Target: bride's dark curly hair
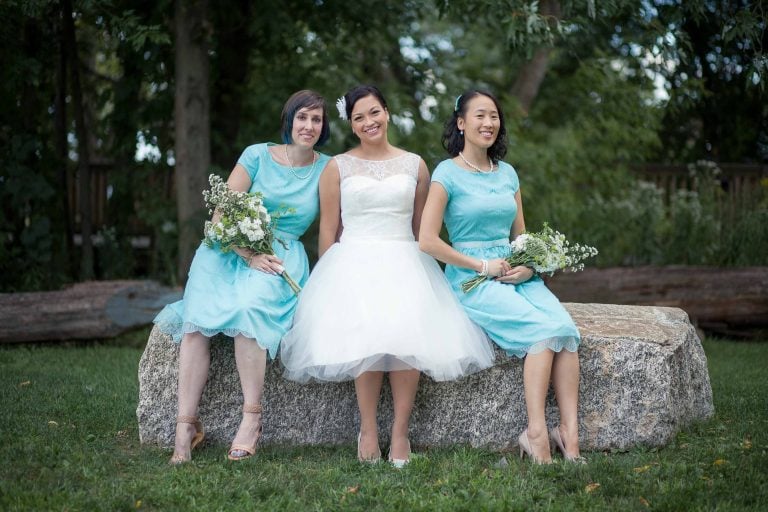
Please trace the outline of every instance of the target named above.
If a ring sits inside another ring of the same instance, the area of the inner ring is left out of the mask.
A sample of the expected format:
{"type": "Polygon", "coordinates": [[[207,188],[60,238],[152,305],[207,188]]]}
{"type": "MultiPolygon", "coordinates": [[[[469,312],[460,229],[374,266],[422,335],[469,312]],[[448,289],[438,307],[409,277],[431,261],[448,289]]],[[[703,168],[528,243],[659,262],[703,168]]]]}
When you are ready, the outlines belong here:
{"type": "Polygon", "coordinates": [[[494,103],[499,116],[500,126],[495,142],[488,148],[487,154],[496,164],[506,155],[507,149],[506,133],[505,122],[503,112],[497,99],[493,94],[482,90],[472,89],[464,92],[457,98],[452,116],[446,121],[442,138],[442,145],[451,156],[455,157],[463,150],[465,141],[457,126],[458,117],[465,118],[468,103],[473,98],[481,95],[490,98],[494,103]]]}

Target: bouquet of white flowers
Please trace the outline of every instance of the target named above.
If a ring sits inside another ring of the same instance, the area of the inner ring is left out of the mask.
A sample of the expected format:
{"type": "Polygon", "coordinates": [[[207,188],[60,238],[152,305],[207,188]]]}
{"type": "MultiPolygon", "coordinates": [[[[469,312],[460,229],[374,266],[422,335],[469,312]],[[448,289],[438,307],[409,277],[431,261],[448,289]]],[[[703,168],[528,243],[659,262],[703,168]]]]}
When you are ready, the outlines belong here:
{"type": "MultiPolygon", "coordinates": [[[[286,244],[275,236],[275,231],[280,212],[270,216],[263,204],[263,196],[260,192],[250,193],[231,190],[219,176],[212,174],[208,177],[212,189],[203,191],[203,196],[210,213],[218,212],[218,221],[206,221],[204,229],[205,237],[203,241],[209,248],[217,244],[223,253],[229,252],[235,247],[247,248],[257,253],[275,255],[271,244],[276,240],[287,248],[286,244]]],[[[284,270],[281,275],[297,295],[301,288],[284,270]]],[[[293,209],[284,209],[283,213],[290,213],[293,209]]]]}
{"type": "MultiPolygon", "coordinates": [[[[540,232],[522,233],[510,243],[511,254],[505,259],[513,267],[521,265],[531,267],[538,273],[553,275],[555,271],[567,269],[571,271],[583,270],[584,264],[580,261],[598,254],[598,250],[594,247],[578,244],[571,245],[563,234],[554,230],[545,223],[540,232]]],[[[468,293],[489,277],[480,275],[463,282],[461,286],[463,292],[468,293]]]]}

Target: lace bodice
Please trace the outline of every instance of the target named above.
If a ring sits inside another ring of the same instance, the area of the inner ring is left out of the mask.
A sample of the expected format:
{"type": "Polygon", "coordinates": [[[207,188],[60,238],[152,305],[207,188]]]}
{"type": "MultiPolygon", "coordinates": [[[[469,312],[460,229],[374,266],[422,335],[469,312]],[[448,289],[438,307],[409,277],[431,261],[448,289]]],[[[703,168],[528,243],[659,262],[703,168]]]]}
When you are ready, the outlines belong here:
{"type": "Polygon", "coordinates": [[[340,172],[341,212],[343,227],[342,240],[353,238],[369,238],[389,240],[414,240],[412,228],[413,207],[420,157],[412,153],[405,153],[397,157],[382,161],[365,160],[345,154],[335,156],[340,172]]]}

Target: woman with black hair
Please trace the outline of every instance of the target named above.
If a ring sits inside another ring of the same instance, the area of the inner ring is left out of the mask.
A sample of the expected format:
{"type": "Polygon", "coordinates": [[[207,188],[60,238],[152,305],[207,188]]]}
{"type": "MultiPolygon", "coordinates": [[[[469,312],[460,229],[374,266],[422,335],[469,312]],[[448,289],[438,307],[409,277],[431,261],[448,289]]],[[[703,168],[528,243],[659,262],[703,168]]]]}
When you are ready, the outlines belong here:
{"type": "MultiPolygon", "coordinates": [[[[274,359],[283,334],[290,328],[297,301],[296,295],[279,274],[285,270],[301,285],[309,275],[307,255],[299,238],[313,222],[319,210],[318,183],[322,171],[329,158],[313,149],[329,139],[329,126],[324,98],[312,91],[304,90],[292,95],[283,107],[281,133],[284,144],[257,144],[246,147],[226,182],[233,191],[262,192],[268,213],[290,207],[292,211],[281,214],[277,227],[276,240],[272,247],[275,254],[258,254],[240,247],[226,253],[201,243],[192,262],[183,300],[166,306],[154,320],[159,329],[180,343],[178,389],[178,411],[174,453],[170,462],[176,464],[191,460],[191,450],[204,439],[203,424],[197,419],[197,409],[207,378],[210,360],[209,337],[221,333],[234,338],[236,362],[244,399],[242,421],[228,453],[229,460],[241,460],[254,455],[262,431],[261,406],[267,353],[274,359]]],[[[214,212],[214,223],[219,216],[214,212]]]]}
{"type": "Polygon", "coordinates": [[[419,250],[416,238],[429,183],[428,169],[420,157],[389,144],[387,133],[390,117],[383,94],[374,86],[359,86],[350,90],[338,104],[341,116],[347,120],[361,144],[331,159],[320,180],[321,211],[319,241],[319,260],[301,294],[293,326],[282,342],[281,357],[288,379],[336,381],[354,379],[360,415],[357,459],[370,462],[379,461],[377,410],[384,374],[388,371],[394,410],[389,459],[398,468],[408,463],[410,456],[408,428],[421,371],[436,380],[454,379],[492,365],[493,353],[483,332],[467,318],[436,262],[419,250]]]}
{"type": "Polygon", "coordinates": [[[487,92],[472,90],[457,97],[452,117],[446,122],[442,143],[452,158],[441,162],[433,173],[432,182],[423,214],[419,239],[422,250],[447,264],[445,274],[470,318],[482,328],[492,340],[510,355],[524,358],[524,381],[528,426],[517,438],[522,455],[526,454],[539,463],[551,463],[549,439],[553,441],[568,460],[580,460],[578,438],[579,333],[569,314],[532,269],[524,266],[510,267],[506,260],[510,250],[510,233],[513,238],[526,231],[519,181],[514,168],[501,160],[506,155],[506,133],[503,113],[495,97],[487,92]],[[560,425],[548,433],[545,418],[545,403],[551,377],[560,411],[560,425]],[[461,291],[461,283],[479,274],[492,277],[467,293],[461,291]],[[438,237],[444,220],[452,245],[448,245],[438,237]]]}

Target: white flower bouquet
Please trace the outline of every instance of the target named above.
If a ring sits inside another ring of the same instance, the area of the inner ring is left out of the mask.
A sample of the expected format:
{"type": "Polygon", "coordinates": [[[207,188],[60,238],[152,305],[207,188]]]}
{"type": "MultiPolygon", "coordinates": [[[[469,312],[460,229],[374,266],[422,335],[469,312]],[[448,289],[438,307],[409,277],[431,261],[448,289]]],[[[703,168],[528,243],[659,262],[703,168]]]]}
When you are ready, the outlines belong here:
{"type": "MultiPolygon", "coordinates": [[[[598,250],[591,246],[576,244],[571,245],[563,234],[554,230],[545,223],[541,231],[537,232],[522,233],[510,243],[511,254],[505,260],[513,267],[521,265],[531,267],[536,273],[553,275],[555,271],[562,270],[579,271],[584,269],[583,259],[598,255],[598,250]]],[[[468,293],[489,277],[487,276],[479,275],[463,282],[461,286],[463,292],[468,293]]]]}
{"type": "MultiPolygon", "coordinates": [[[[252,193],[233,191],[218,175],[212,174],[208,177],[211,188],[202,193],[210,214],[219,213],[216,222],[206,220],[203,241],[210,248],[217,244],[222,252],[226,253],[237,247],[249,249],[257,253],[275,255],[271,244],[276,240],[287,248],[287,244],[275,237],[277,221],[281,213],[287,213],[294,210],[286,209],[271,216],[263,205],[263,195],[259,192],[252,193]]],[[[301,288],[284,270],[280,275],[297,295],[301,288]]]]}

